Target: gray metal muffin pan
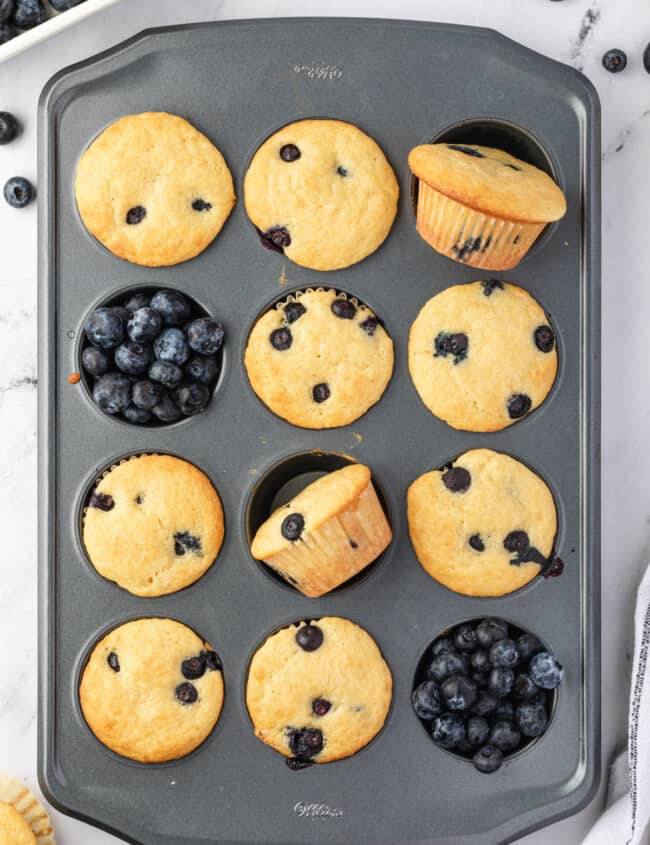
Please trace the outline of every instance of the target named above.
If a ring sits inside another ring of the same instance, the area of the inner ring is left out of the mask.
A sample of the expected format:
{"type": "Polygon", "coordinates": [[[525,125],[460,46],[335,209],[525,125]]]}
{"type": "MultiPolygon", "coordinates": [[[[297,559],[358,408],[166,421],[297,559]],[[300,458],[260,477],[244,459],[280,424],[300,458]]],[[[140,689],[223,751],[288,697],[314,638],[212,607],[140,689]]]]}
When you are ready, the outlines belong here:
{"type": "Polygon", "coordinates": [[[59,74],[45,87],[40,105],[40,783],[55,806],[142,845],[197,845],[201,843],[502,843],[580,808],[592,797],[599,778],[599,353],[599,104],[585,77],[485,29],[393,21],[300,19],[209,24],[150,31],[59,74]],[[534,157],[529,136],[504,132],[494,118],[522,128],[541,143],[568,199],[568,215],[550,229],[517,269],[498,276],[522,284],[547,308],[558,336],[561,364],[557,382],[545,404],[530,417],[495,435],[456,432],[430,414],[415,394],[406,366],[407,331],[423,303],[446,285],[494,276],[445,259],[427,246],[415,231],[406,158],[411,147],[468,118],[478,118],[507,145],[521,142],[534,157]],[[84,230],[74,204],[73,183],[76,162],[89,141],[120,115],[160,109],[184,115],[217,143],[233,172],[239,201],[216,242],[195,260],[167,269],[144,269],[113,257],[84,230]],[[399,213],[388,239],[375,254],[349,269],[325,274],[303,269],[262,247],[244,212],[242,184],[248,161],[261,141],[284,123],[322,115],[356,123],[380,142],[402,185],[399,213]],[[497,599],[473,599],[452,593],[424,574],[410,546],[405,515],[405,490],[414,477],[478,445],[503,450],[527,462],[549,482],[557,500],[560,526],[556,549],[566,564],[561,578],[537,580],[515,594],[497,599]],[[348,617],[365,627],[378,642],[394,674],[394,700],[385,728],[368,747],[347,760],[292,773],[279,755],[255,739],[243,700],[248,659],[267,633],[295,620],[332,614],[348,617]],[[567,673],[547,735],[492,776],[483,776],[429,742],[408,701],[420,654],[440,630],[458,621],[496,614],[540,635],[560,656],[567,673]],[[183,620],[213,644],[224,661],[226,703],[215,731],[197,751],[177,762],[148,767],[119,758],[94,739],[80,713],[76,686],[89,648],[106,630],[127,619],[157,615],[183,620]],[[224,322],[228,336],[221,380],[207,413],[171,427],[152,428],[123,425],[97,411],[81,385],[71,386],[83,317],[93,304],[121,288],[142,284],[180,287],[224,322]],[[269,303],[293,289],[316,285],[338,287],[356,295],[382,316],[395,343],[395,374],[381,401],[356,423],[335,431],[295,429],[269,412],[250,390],[241,359],[252,321],[269,303]],[[98,470],[122,455],[146,451],[170,452],[194,462],[212,478],[223,500],[226,522],[225,544],[215,564],[199,582],[177,594],[155,599],[138,599],[98,576],[86,560],[77,532],[81,500],[98,470]],[[247,551],[245,516],[249,498],[266,471],[287,455],[317,450],[341,452],[369,465],[383,486],[395,536],[380,565],[356,584],[312,601],[268,577],[247,551]]]}

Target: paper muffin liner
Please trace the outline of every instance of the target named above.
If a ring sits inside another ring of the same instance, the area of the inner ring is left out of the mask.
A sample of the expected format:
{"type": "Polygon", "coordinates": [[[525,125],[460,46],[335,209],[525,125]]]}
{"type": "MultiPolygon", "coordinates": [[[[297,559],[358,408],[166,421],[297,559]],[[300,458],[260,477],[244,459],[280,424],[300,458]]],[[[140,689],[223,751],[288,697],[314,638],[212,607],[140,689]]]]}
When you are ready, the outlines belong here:
{"type": "Polygon", "coordinates": [[[115,460],[100,473],[96,474],[94,480],[88,488],[85,498],[83,502],[81,517],[82,527],[89,508],[89,503],[92,496],[99,484],[114,470],[120,466],[134,459],[146,456],[155,456],[167,454],[150,451],[146,452],[140,452],[124,456],[115,460]]]}
{"type": "Polygon", "coordinates": [[[0,774],[0,801],[13,807],[31,828],[38,845],[55,845],[54,832],[49,818],[44,808],[27,787],[3,774],[0,774]]]}
{"type": "Polygon", "coordinates": [[[525,223],[483,214],[442,194],[423,181],[419,179],[417,207],[417,230],[426,242],[437,251],[454,260],[479,269],[502,271],[514,268],[523,258],[546,225],[545,223],[525,223]]]}
{"type": "Polygon", "coordinates": [[[391,541],[392,532],[371,480],[359,497],[326,521],[318,528],[305,533],[298,542],[292,543],[290,547],[266,559],[264,561],[306,596],[317,597],[329,592],[352,578],[378,557],[391,541]]]}
{"type": "Polygon", "coordinates": [[[366,305],[355,297],[335,288],[319,286],[317,287],[307,287],[296,290],[289,294],[283,299],[276,302],[273,306],[273,310],[281,311],[289,304],[299,301],[302,296],[309,293],[316,293],[325,292],[335,294],[338,298],[348,300],[358,308],[363,308],[375,316],[377,315],[366,305]]]}

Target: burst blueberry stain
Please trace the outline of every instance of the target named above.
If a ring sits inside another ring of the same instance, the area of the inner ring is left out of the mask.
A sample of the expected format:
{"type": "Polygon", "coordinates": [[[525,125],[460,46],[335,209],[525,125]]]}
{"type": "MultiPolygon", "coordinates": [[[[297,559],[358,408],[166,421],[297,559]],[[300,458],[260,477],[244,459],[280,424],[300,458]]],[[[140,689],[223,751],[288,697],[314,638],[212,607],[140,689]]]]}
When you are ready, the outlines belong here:
{"type": "Polygon", "coordinates": [[[204,657],[206,665],[206,669],[210,671],[222,671],[222,663],[219,657],[216,652],[212,651],[202,651],[200,656],[204,657]]]}
{"type": "Polygon", "coordinates": [[[147,212],[144,206],[139,205],[128,209],[126,216],[126,223],[129,225],[136,225],[142,222],[145,217],[147,212]]]}
{"type": "Polygon", "coordinates": [[[496,279],[492,279],[488,280],[483,280],[481,283],[483,290],[483,295],[489,298],[496,289],[503,290],[504,288],[504,282],[496,279]]]}
{"type": "Polygon", "coordinates": [[[192,209],[198,212],[208,211],[213,208],[211,203],[207,202],[200,198],[196,198],[192,203],[192,209]]]}
{"type": "Polygon", "coordinates": [[[547,562],[548,565],[542,573],[544,578],[550,578],[559,577],[563,573],[564,567],[564,562],[560,557],[556,556],[547,562]]]}
{"type": "Polygon", "coordinates": [[[94,490],[90,498],[88,506],[94,508],[107,512],[113,509],[115,504],[112,495],[102,493],[94,490]]]}
{"type": "Polygon", "coordinates": [[[283,254],[285,248],[291,245],[291,240],[290,234],[286,227],[280,226],[275,226],[264,232],[257,230],[262,243],[266,248],[283,254]]]}
{"type": "Polygon", "coordinates": [[[524,169],[510,163],[504,163],[504,166],[516,171],[520,172],[524,169]]]}
{"type": "Polygon", "coordinates": [[[305,314],[307,309],[299,302],[290,302],[283,309],[285,318],[287,323],[291,324],[298,320],[301,316],[305,314]]]}
{"type": "Polygon", "coordinates": [[[374,316],[369,316],[359,324],[359,327],[370,337],[374,336],[378,325],[379,325],[379,319],[374,316]]]}
{"type": "Polygon", "coordinates": [[[452,333],[440,332],[434,340],[434,357],[442,357],[453,356],[453,363],[456,365],[466,358],[468,353],[469,341],[467,335],[463,333],[452,333]]]}
{"type": "Polygon", "coordinates": [[[473,253],[481,250],[482,246],[482,240],[480,236],[475,237],[477,238],[468,237],[460,246],[458,243],[453,246],[452,249],[455,254],[458,261],[465,261],[465,259],[473,253]]]}
{"type": "Polygon", "coordinates": [[[289,746],[293,756],[301,760],[308,760],[320,752],[323,747],[323,737],[322,732],[318,729],[304,727],[296,729],[288,729],[289,746]]]}
{"type": "Polygon", "coordinates": [[[182,556],[189,552],[196,554],[198,556],[202,555],[200,538],[195,536],[188,532],[176,532],[174,535],[174,544],[175,554],[178,556],[182,556]]]}
{"type": "Polygon", "coordinates": [[[469,541],[468,541],[471,548],[478,552],[484,552],[485,546],[480,534],[474,534],[470,536],[469,541]]]}

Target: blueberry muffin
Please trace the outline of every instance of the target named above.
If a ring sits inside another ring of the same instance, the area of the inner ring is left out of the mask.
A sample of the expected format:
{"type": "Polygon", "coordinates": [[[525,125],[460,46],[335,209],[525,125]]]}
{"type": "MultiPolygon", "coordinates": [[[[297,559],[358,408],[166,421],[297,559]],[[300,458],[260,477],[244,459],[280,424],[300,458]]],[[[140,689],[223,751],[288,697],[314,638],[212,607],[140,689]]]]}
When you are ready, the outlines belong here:
{"type": "Polygon", "coordinates": [[[49,818],[42,805],[24,785],[0,773],[0,845],[55,845],[53,831],[49,818]]]}
{"type": "Polygon", "coordinates": [[[410,537],[417,556],[426,573],[453,591],[469,596],[502,596],[522,587],[538,575],[550,563],[557,530],[557,516],[553,496],[544,481],[525,465],[507,455],[486,449],[467,451],[446,467],[426,473],[412,483],[407,492],[407,513],[410,537]]]}
{"type": "Polygon", "coordinates": [[[181,117],[163,112],[148,112],[123,117],[110,125],[91,143],[79,160],[75,183],[76,202],[82,220],[89,232],[118,257],[145,266],[173,265],[195,257],[211,243],[223,226],[235,202],[233,180],[222,155],[212,142],[181,117]]]}
{"type": "Polygon", "coordinates": [[[315,429],[330,428],[346,425],[359,418],[380,399],[392,375],[394,358],[392,341],[380,321],[370,309],[335,291],[319,289],[296,293],[293,297],[268,311],[257,321],[250,334],[245,352],[245,365],[252,388],[261,400],[276,414],[294,425],[315,429]]]}
{"type": "Polygon", "coordinates": [[[224,691],[221,661],[212,647],[186,626],[172,619],[148,618],[127,622],[110,631],[94,648],[83,672],[79,690],[80,703],[86,722],[99,741],[118,754],[144,763],[161,762],[182,757],[198,747],[211,732],[221,713],[224,691]]]}
{"type": "Polygon", "coordinates": [[[544,401],[556,378],[558,359],[554,332],[544,311],[528,293],[519,287],[495,280],[451,286],[429,300],[421,310],[410,330],[408,352],[409,370],[418,394],[429,410],[456,429],[487,432],[505,428],[524,417],[544,401]]]}
{"type": "Polygon", "coordinates": [[[315,763],[325,763],[350,756],[368,744],[382,728],[390,707],[392,695],[392,675],[375,642],[366,631],[349,620],[337,617],[325,617],[309,624],[304,622],[285,628],[270,636],[256,652],[250,664],[246,688],[246,703],[257,737],[286,757],[289,767],[296,769],[315,763]]]}
{"type": "Polygon", "coordinates": [[[354,125],[340,121],[320,119],[301,121],[287,125],[267,139],[257,151],[246,174],[244,188],[247,213],[267,248],[283,253],[297,264],[317,270],[335,270],[357,263],[376,250],[388,235],[396,214],[399,189],[393,170],[376,142],[354,125]]]}
{"type": "Polygon", "coordinates": [[[168,594],[188,586],[200,578],[216,559],[224,537],[224,521],[220,498],[208,478],[192,464],[169,455],[142,455],[125,461],[113,467],[101,478],[89,498],[83,521],[83,541],[90,561],[99,573],[135,595],[146,597],[168,594]]]}
{"type": "Polygon", "coordinates": [[[391,540],[391,530],[374,488],[369,468],[361,464],[353,464],[323,476],[308,486],[292,500],[275,511],[257,530],[251,546],[253,557],[264,561],[305,595],[315,597],[325,594],[353,577],[379,556],[391,540]]]}
{"type": "Polygon", "coordinates": [[[519,263],[546,225],[563,217],[566,212],[565,196],[553,179],[541,170],[498,149],[474,145],[438,143],[418,146],[409,153],[409,167],[418,180],[417,229],[426,242],[437,251],[457,261],[479,268],[493,270],[509,270],[519,263]]]}

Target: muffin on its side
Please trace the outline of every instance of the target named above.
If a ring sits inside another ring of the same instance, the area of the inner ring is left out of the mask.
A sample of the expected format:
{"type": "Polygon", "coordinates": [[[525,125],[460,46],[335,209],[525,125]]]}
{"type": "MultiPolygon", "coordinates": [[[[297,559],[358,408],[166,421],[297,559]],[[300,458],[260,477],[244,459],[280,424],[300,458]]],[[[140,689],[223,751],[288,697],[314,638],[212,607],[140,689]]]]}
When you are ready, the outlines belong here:
{"type": "Polygon", "coordinates": [[[31,792],[22,784],[0,773],[0,845],[55,845],[53,830],[50,820],[44,808],[31,792]]]}
{"type": "Polygon", "coordinates": [[[123,117],[110,125],[90,144],[79,160],[75,182],[76,202],[84,225],[103,245],[118,257],[144,266],[168,266],[193,258],[204,250],[221,230],[235,203],[233,180],[223,156],[208,138],[179,116],[162,112],[147,112],[123,117]]]}
{"type": "Polygon", "coordinates": [[[380,399],[392,375],[394,358],[392,340],[376,315],[367,307],[333,290],[308,290],[293,294],[289,299],[266,312],[257,322],[250,333],[245,352],[245,366],[252,388],[259,398],[276,414],[294,425],[316,429],[339,427],[355,421],[380,399]]]}
{"type": "Polygon", "coordinates": [[[183,623],[167,618],[148,618],[127,622],[110,631],[94,648],[83,672],[79,690],[81,707],[88,725],[99,741],[120,755],[146,763],[167,761],[184,756],[200,745],[211,732],[221,713],[224,691],[221,660],[212,647],[183,623]]]}
{"type": "Polygon", "coordinates": [[[390,542],[392,536],[390,527],[374,488],[369,468],[361,464],[353,464],[323,476],[308,486],[287,504],[277,509],[257,530],[251,546],[252,556],[266,563],[305,595],[317,597],[329,592],[350,579],[378,557],[390,542]]]}
{"type": "Polygon", "coordinates": [[[355,623],[341,617],[324,617],[310,624],[303,622],[282,629],[268,638],[256,652],[250,663],[246,688],[246,703],[257,737],[286,757],[290,768],[299,769],[314,763],[325,763],[350,756],[368,744],[382,728],[388,714],[392,697],[392,678],[390,670],[372,637],[355,623]]]}
{"type": "Polygon", "coordinates": [[[90,496],[83,520],[83,541],[90,561],[99,573],[135,595],[146,597],[168,594],[188,586],[200,578],[210,567],[218,555],[224,536],[223,512],[219,496],[209,479],[192,464],[169,455],[141,455],[127,460],[111,468],[98,483],[90,496]]]}
{"type": "Polygon", "coordinates": [[[409,167],[418,180],[417,229],[425,241],[437,251],[454,260],[482,269],[505,270],[515,267],[526,254],[546,224],[560,219],[566,212],[566,199],[557,184],[543,171],[500,150],[479,145],[438,143],[418,146],[409,153],[409,167]]]}
{"type": "Polygon", "coordinates": [[[450,286],[426,302],[411,327],[408,348],[409,371],[420,398],[429,410],[453,427],[462,430],[487,432],[502,429],[523,418],[543,402],[554,384],[558,366],[558,357],[554,332],[543,309],[526,291],[517,286],[496,280],[450,286]]]}
{"type": "Polygon", "coordinates": [[[375,141],[354,125],[337,120],[313,119],[291,123],[275,133],[262,144],[251,161],[244,183],[246,211],[266,247],[282,253],[297,264],[317,270],[341,269],[360,261],[377,249],[388,235],[396,215],[399,189],[396,177],[384,154],[375,141]]]}
{"type": "Polygon", "coordinates": [[[557,529],[557,515],[553,495],[543,480],[526,466],[508,455],[485,449],[467,451],[449,465],[423,474],[410,485],[407,495],[407,512],[410,538],[420,563],[429,575],[453,591],[470,596],[502,596],[522,587],[542,572],[552,555],[557,529]]]}

